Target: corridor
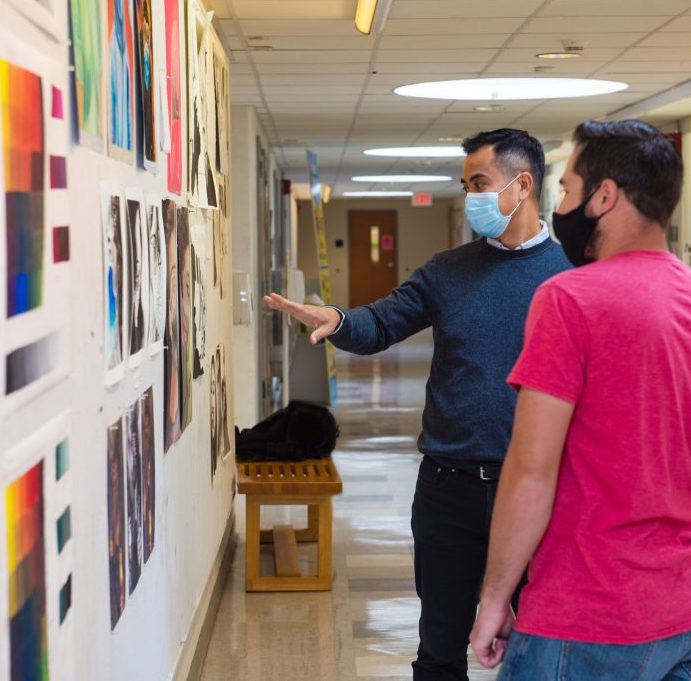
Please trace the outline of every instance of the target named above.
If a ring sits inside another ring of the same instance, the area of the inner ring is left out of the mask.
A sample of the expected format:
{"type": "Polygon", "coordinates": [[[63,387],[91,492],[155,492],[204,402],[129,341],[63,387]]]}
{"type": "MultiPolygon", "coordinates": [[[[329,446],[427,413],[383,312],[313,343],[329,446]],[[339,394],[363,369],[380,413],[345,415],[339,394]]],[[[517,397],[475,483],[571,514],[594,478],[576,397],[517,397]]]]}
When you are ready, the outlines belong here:
{"type": "MultiPolygon", "coordinates": [[[[334,584],[332,593],[244,593],[244,497],[239,497],[237,527],[240,541],[230,577],[221,603],[201,681],[224,681],[241,678],[257,681],[347,681],[372,678],[407,681],[413,676],[410,664],[416,653],[419,605],[414,586],[412,539],[410,529],[410,509],[420,456],[415,448],[431,354],[431,333],[424,332],[376,357],[360,357],[337,353],[339,400],[333,408],[342,431],[334,457],[344,483],[344,495],[334,498],[334,584]]],[[[470,681],[493,680],[497,673],[484,670],[473,661],[470,681]]]]}

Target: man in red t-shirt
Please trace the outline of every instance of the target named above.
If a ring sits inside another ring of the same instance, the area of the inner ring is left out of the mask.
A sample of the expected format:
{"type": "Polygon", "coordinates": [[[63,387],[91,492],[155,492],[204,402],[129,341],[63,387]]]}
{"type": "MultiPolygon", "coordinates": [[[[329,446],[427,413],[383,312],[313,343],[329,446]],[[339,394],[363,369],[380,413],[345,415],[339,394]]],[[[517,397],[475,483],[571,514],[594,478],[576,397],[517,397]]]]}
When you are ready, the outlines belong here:
{"type": "Polygon", "coordinates": [[[575,149],[561,181],[566,194],[554,218],[554,229],[572,263],[585,266],[557,275],[538,288],[527,319],[524,348],[508,380],[519,392],[512,439],[502,473],[492,521],[489,556],[479,611],[471,642],[480,662],[491,668],[503,661],[499,681],[691,681],[691,270],[668,252],[665,227],[680,197],[683,170],[679,154],[666,137],[645,122],[630,121],[585,122],[575,130],[575,149]],[[522,592],[517,622],[509,606],[511,595],[529,562],[529,582],[522,592]]]}

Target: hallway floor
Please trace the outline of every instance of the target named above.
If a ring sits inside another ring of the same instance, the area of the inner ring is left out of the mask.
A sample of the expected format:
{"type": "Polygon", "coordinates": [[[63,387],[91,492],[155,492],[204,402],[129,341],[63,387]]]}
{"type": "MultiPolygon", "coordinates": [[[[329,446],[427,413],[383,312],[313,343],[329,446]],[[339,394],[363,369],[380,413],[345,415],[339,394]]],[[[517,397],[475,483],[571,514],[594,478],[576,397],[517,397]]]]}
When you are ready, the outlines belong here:
{"type": "MultiPolygon", "coordinates": [[[[239,495],[237,506],[238,549],[220,607],[202,675],[202,681],[351,681],[375,677],[392,681],[412,679],[411,661],[415,658],[419,605],[414,586],[410,509],[420,457],[415,445],[421,422],[425,383],[431,359],[431,334],[426,332],[376,357],[358,357],[337,353],[339,397],[334,409],[341,431],[334,458],[344,483],[344,494],[334,498],[334,581],[331,593],[244,593],[244,497],[239,495]]],[[[263,520],[301,523],[298,511],[279,508],[263,516],[263,520]]],[[[497,676],[472,662],[471,681],[491,681],[497,676]]]]}

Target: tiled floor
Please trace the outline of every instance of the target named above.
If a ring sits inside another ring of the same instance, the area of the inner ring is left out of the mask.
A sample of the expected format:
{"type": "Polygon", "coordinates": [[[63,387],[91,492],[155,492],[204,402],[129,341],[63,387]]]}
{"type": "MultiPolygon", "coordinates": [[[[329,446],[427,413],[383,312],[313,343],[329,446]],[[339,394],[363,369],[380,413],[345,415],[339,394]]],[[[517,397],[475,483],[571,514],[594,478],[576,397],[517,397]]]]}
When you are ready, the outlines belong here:
{"type": "MultiPolygon", "coordinates": [[[[339,399],[334,409],[342,431],[334,457],[344,482],[344,495],[334,498],[334,585],[331,593],[244,593],[244,497],[238,497],[239,550],[223,597],[201,681],[352,681],[375,678],[397,681],[412,679],[410,664],[416,653],[419,605],[414,588],[412,541],[410,529],[410,508],[420,456],[414,446],[420,427],[425,384],[431,358],[431,335],[424,333],[376,357],[354,357],[340,352],[337,356],[339,399]]],[[[472,662],[471,681],[491,681],[497,676],[472,662]]],[[[286,509],[277,509],[268,524],[277,517],[300,524],[299,518],[286,509]]]]}

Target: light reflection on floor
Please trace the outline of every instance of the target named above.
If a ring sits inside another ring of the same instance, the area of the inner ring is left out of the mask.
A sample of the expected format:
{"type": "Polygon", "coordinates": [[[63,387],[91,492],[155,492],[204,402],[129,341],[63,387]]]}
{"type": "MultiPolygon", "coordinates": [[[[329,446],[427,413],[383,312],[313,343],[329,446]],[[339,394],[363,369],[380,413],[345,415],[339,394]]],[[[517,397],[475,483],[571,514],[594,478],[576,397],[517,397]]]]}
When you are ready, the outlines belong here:
{"type": "MultiPolygon", "coordinates": [[[[419,604],[414,589],[410,508],[420,456],[415,445],[420,428],[424,391],[431,358],[431,335],[425,333],[372,359],[337,353],[339,403],[333,407],[342,432],[334,457],[344,482],[344,495],[334,498],[334,585],[331,593],[280,593],[248,594],[244,593],[244,498],[239,496],[237,509],[239,545],[230,580],[227,584],[202,675],[202,681],[351,681],[376,678],[399,681],[412,679],[410,664],[416,653],[419,604]]],[[[267,525],[275,519],[299,523],[305,514],[283,508],[273,510],[274,517],[267,517],[267,525]]],[[[471,661],[470,681],[492,681],[497,676],[471,661]]],[[[302,558],[305,565],[314,561],[309,551],[302,558]]]]}

